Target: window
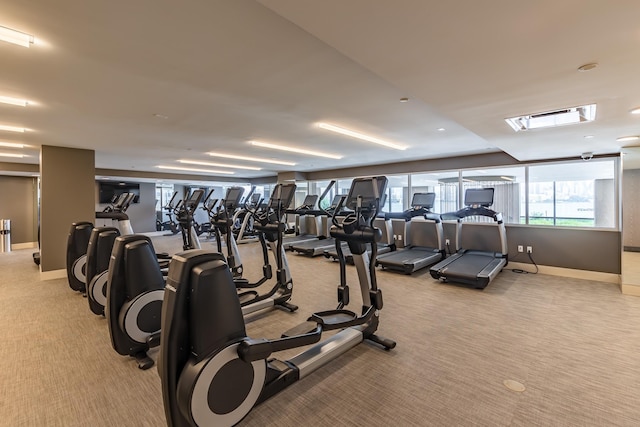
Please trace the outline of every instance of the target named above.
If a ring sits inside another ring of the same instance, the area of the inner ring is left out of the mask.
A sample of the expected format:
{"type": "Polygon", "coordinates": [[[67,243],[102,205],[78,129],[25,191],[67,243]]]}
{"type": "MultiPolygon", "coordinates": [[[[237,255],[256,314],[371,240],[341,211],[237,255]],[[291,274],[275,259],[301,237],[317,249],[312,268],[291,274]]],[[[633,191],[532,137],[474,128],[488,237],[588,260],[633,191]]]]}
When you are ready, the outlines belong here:
{"type": "Polygon", "coordinates": [[[459,171],[450,171],[446,172],[437,172],[421,174],[411,174],[411,195],[409,199],[409,204],[414,193],[435,192],[436,196],[433,212],[440,213],[444,213],[457,211],[460,207],[458,201],[459,175],[459,171]]]}
{"type": "MultiPolygon", "coordinates": [[[[494,202],[491,209],[502,214],[505,223],[526,223],[526,204],[525,167],[516,167],[514,168],[490,168],[484,169],[463,171],[462,175],[463,191],[463,198],[465,189],[474,188],[494,188],[494,202]]],[[[493,221],[489,217],[487,221],[493,221]]]]}
{"type": "MultiPolygon", "coordinates": [[[[321,181],[314,181],[309,183],[309,194],[321,196],[326,189],[330,182],[329,180],[325,180],[321,181]]],[[[334,187],[325,197],[323,200],[318,202],[323,210],[329,207],[333,198],[336,193],[334,187]]]]}
{"type": "Polygon", "coordinates": [[[410,201],[408,181],[408,175],[397,175],[393,176],[388,176],[387,197],[384,206],[381,206],[381,210],[387,212],[402,212],[409,208],[410,201]]]}
{"type": "Polygon", "coordinates": [[[615,176],[616,164],[614,159],[598,160],[529,166],[529,224],[536,225],[544,225],[611,228],[617,226],[616,191],[615,176]]]}

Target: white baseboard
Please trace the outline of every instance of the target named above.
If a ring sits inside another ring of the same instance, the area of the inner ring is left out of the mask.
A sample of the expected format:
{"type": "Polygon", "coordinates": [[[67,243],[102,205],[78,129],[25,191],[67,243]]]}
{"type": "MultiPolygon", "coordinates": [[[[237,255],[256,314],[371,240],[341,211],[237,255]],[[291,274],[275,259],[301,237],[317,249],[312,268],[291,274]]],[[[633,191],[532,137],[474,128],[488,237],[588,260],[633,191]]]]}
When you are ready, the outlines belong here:
{"type": "Polygon", "coordinates": [[[62,278],[66,278],[67,274],[66,269],[61,269],[57,270],[53,270],[44,272],[40,271],[40,280],[50,280],[62,278]]]}
{"type": "MultiPolygon", "coordinates": [[[[573,269],[549,266],[538,265],[539,273],[558,276],[605,282],[620,285],[620,275],[618,274],[599,272],[584,270],[573,269]]],[[[536,268],[531,264],[525,263],[509,262],[506,268],[512,268],[521,269],[527,271],[532,271],[536,268]]]]}

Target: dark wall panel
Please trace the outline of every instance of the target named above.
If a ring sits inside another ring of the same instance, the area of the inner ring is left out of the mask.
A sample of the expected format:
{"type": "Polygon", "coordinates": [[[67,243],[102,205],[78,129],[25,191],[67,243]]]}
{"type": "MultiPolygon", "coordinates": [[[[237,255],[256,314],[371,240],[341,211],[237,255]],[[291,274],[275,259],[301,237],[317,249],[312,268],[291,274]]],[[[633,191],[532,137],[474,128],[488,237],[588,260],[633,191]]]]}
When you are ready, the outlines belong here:
{"type": "Polygon", "coordinates": [[[12,244],[35,242],[37,241],[37,179],[30,177],[8,176],[0,176],[0,193],[1,197],[0,206],[0,219],[7,219],[11,220],[11,240],[12,244]]]}
{"type": "MultiPolygon", "coordinates": [[[[532,256],[536,263],[542,265],[617,274],[621,273],[621,233],[616,231],[525,226],[507,225],[507,240],[509,259],[516,262],[531,263],[526,253],[517,253],[517,246],[532,246],[532,256]]],[[[475,238],[479,243],[478,249],[495,250],[497,235],[493,226],[484,224],[467,224],[464,231],[469,235],[463,239],[467,243],[475,238]]],[[[454,250],[456,224],[452,222],[445,222],[444,227],[445,238],[449,238],[451,242],[451,250],[454,250]]]]}

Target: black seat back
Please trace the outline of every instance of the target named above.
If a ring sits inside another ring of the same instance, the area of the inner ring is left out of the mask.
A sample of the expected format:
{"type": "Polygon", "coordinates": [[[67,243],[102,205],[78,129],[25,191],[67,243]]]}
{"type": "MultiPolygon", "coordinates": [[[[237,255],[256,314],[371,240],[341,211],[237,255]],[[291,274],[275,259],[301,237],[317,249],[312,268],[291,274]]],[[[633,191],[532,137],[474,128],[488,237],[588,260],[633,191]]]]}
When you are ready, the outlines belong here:
{"type": "Polygon", "coordinates": [[[67,251],[66,264],[68,281],[71,288],[76,291],[84,292],[86,288],[86,272],[85,267],[87,249],[93,225],[91,222],[76,222],[71,225],[67,243],[67,251]]]}
{"type": "Polygon", "coordinates": [[[107,303],[105,312],[108,322],[112,345],[119,354],[126,355],[131,355],[148,350],[147,346],[131,339],[121,328],[119,317],[123,306],[129,301],[144,293],[164,289],[164,281],[151,240],[148,236],[134,234],[117,237],[114,243],[108,270],[107,291],[107,303]]]}
{"type": "MultiPolygon", "coordinates": [[[[93,296],[92,288],[95,284],[94,281],[98,275],[106,271],[109,265],[111,254],[115,240],[120,234],[119,230],[114,227],[97,227],[92,230],[87,248],[86,271],[87,298],[91,311],[98,315],[104,315],[104,305],[96,300],[93,296]]],[[[104,289],[99,289],[98,292],[102,293],[104,289]]]]}

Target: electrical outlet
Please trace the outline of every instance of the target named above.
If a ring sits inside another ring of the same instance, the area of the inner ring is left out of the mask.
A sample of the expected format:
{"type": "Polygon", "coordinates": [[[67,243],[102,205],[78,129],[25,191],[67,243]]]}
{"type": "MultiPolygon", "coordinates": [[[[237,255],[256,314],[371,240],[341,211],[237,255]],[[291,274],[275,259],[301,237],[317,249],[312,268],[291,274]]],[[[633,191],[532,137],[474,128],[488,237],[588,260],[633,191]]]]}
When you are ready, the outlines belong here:
{"type": "Polygon", "coordinates": [[[448,247],[450,244],[450,240],[449,239],[445,239],[445,243],[448,247]]]}
{"type": "Polygon", "coordinates": [[[530,254],[532,253],[532,246],[527,246],[527,253],[530,254]]]}
{"type": "Polygon", "coordinates": [[[518,245],[517,249],[519,253],[522,253],[524,250],[523,245],[518,245]]]}

